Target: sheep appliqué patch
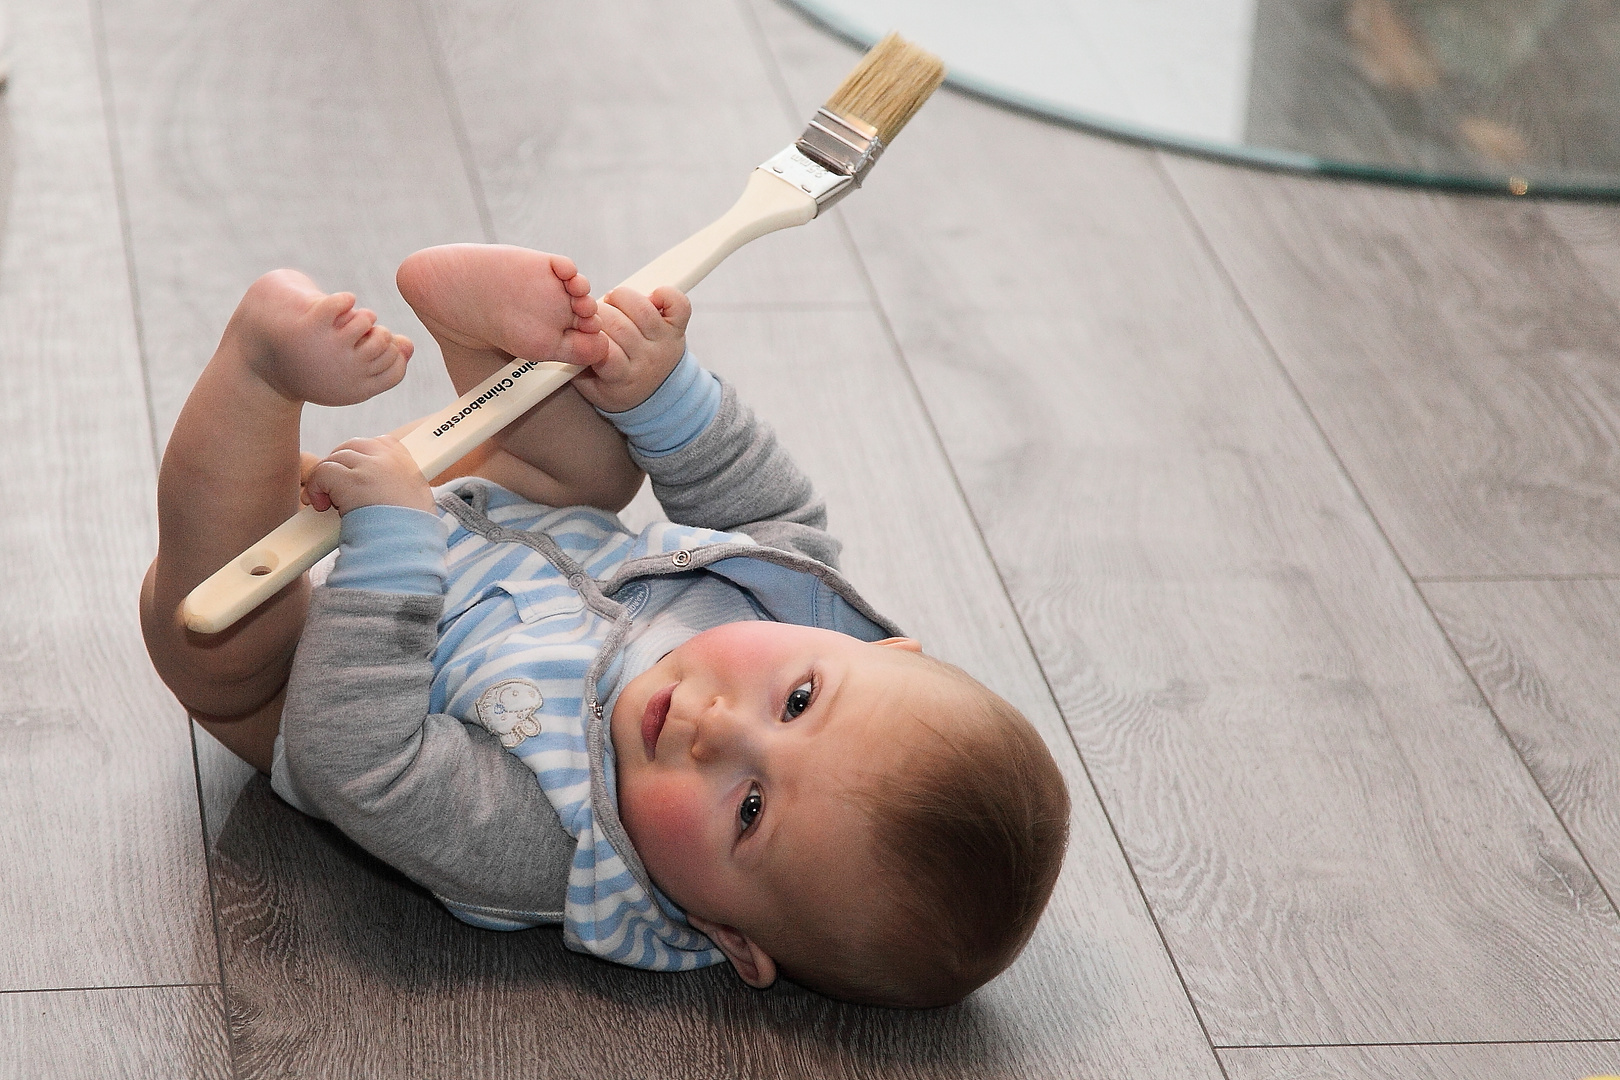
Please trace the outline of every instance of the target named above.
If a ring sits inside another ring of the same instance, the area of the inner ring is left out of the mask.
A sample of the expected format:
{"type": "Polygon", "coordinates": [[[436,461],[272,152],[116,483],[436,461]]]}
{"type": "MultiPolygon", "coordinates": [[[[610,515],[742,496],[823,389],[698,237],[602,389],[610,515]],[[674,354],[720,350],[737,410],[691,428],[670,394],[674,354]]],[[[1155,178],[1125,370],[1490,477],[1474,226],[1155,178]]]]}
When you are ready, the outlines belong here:
{"type": "Polygon", "coordinates": [[[534,714],[543,704],[543,696],[535,683],[522,679],[509,679],[492,684],[480,695],[475,704],[475,712],[478,722],[487,730],[498,737],[503,747],[510,749],[541,731],[541,722],[534,714]]]}

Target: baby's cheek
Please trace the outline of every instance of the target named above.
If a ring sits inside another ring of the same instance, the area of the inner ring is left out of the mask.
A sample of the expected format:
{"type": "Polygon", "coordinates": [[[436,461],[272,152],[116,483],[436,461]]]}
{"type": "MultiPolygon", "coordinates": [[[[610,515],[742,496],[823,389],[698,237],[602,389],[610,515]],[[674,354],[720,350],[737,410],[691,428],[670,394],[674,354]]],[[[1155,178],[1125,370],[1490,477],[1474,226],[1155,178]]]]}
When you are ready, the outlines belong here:
{"type": "Polygon", "coordinates": [[[714,858],[705,832],[714,826],[712,804],[690,785],[677,782],[650,782],[623,793],[621,799],[621,816],[639,855],[657,884],[679,902],[690,904],[708,880],[708,871],[714,858]]]}

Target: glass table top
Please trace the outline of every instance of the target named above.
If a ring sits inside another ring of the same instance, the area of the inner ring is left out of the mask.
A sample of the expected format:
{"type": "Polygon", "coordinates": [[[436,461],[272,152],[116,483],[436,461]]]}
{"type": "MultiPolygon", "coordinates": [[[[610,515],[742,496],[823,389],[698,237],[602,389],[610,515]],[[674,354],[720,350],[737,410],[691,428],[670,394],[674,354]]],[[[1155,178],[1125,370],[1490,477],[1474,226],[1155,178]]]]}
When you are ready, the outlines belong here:
{"type": "Polygon", "coordinates": [[[1521,194],[1620,196],[1620,0],[785,0],[827,28],[864,46],[891,29],[940,55],[950,68],[949,82],[968,92],[1079,126],[1192,151],[1305,170],[1521,194]]]}

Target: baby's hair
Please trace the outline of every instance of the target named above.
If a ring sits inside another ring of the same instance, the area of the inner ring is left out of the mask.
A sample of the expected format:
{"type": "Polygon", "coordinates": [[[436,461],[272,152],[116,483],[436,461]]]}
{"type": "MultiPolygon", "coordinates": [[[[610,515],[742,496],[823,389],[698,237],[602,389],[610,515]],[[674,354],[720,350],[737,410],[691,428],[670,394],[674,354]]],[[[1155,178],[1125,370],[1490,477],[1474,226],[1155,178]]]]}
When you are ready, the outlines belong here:
{"type": "Polygon", "coordinates": [[[880,868],[871,906],[884,914],[859,927],[842,926],[833,948],[825,938],[778,961],[794,981],[841,1000],[898,1007],[930,1007],[955,1003],[1005,969],[1027,943],[1054,887],[1067,844],[1070,801],[1062,776],[1039,734],[1018,710],[960,669],[920,653],[906,654],[947,681],[956,692],[951,715],[915,715],[930,734],[913,747],[903,776],[870,778],[853,793],[873,825],[874,853],[880,868]]]}

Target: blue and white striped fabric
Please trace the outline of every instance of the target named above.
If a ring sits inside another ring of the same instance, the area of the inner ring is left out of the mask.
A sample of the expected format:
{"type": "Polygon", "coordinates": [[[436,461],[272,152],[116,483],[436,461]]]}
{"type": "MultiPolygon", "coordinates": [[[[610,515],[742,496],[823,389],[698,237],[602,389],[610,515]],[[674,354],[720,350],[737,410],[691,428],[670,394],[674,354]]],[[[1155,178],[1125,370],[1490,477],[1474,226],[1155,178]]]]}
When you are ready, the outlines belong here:
{"type": "MultiPolygon", "coordinates": [[[[650,524],[640,535],[629,534],[614,516],[586,508],[552,509],[531,504],[491,484],[485,514],[495,526],[547,535],[577,567],[572,583],[544,554],[519,541],[486,538],[449,515],[448,576],[429,709],[488,727],[535,774],[566,831],[577,839],[564,915],[564,941],[570,948],[631,966],[653,970],[685,970],[722,962],[724,956],[688,924],[683,913],[654,887],[644,887],[610,838],[625,835],[617,819],[611,739],[600,737],[600,776],[607,798],[593,798],[586,679],[616,621],[585,600],[580,573],[599,580],[628,559],[725,542],[752,543],[749,537],[665,523],[650,524]]],[[[596,682],[595,701],[609,702],[626,674],[622,651],[596,682]]],[[[647,603],[652,587],[638,580],[613,597],[632,617],[647,603]]]]}

